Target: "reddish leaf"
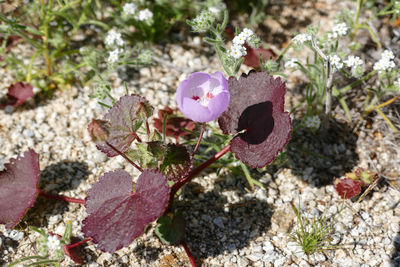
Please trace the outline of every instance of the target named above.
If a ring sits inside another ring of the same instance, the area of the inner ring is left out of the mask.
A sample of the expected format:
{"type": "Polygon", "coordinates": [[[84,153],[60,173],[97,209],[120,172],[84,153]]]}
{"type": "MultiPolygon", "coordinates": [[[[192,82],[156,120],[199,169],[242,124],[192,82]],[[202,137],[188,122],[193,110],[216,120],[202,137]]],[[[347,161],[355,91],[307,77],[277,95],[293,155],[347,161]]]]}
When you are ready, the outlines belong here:
{"type": "Polygon", "coordinates": [[[192,165],[191,157],[186,147],[182,145],[168,144],[167,146],[165,155],[162,163],[160,169],[168,178],[168,179],[176,182],[183,178],[189,171],[192,165]]]}
{"type": "Polygon", "coordinates": [[[106,142],[109,136],[109,130],[110,126],[108,122],[103,120],[92,119],[92,120],[88,126],[88,130],[90,135],[93,142],[95,142],[97,149],[98,149],[104,153],[109,157],[113,157],[118,155],[118,153],[116,152],[107,145],[106,142]]]}
{"type": "Polygon", "coordinates": [[[107,252],[113,252],[123,247],[127,246],[136,238],[142,234],[147,224],[153,221],[163,214],[168,202],[169,196],[169,189],[166,177],[158,171],[152,170],[145,170],[139,177],[136,186],[136,192],[132,191],[133,185],[131,176],[125,170],[117,170],[103,175],[95,185],[89,190],[85,205],[87,210],[88,216],[83,222],[82,230],[85,236],[92,238],[94,243],[97,243],[101,250],[107,252]]]}
{"type": "Polygon", "coordinates": [[[9,164],[5,164],[5,170],[0,173],[0,223],[4,224],[9,229],[14,227],[24,215],[27,209],[34,205],[38,191],[37,187],[40,175],[39,160],[39,155],[33,149],[29,149],[21,158],[20,156],[15,159],[11,159],[9,164]]]}
{"type": "Polygon", "coordinates": [[[176,140],[181,136],[185,136],[191,134],[183,129],[187,129],[192,131],[196,128],[196,123],[189,119],[182,117],[178,117],[174,114],[174,110],[168,107],[165,108],[158,111],[158,118],[153,118],[153,124],[159,133],[163,133],[163,128],[164,116],[168,116],[166,122],[166,136],[173,136],[176,140]]]}
{"type": "Polygon", "coordinates": [[[66,245],[63,246],[63,249],[66,255],[68,255],[75,263],[79,264],[83,264],[84,262],[84,251],[82,247],[82,245],[89,241],[91,239],[81,240],[80,239],[80,238],[72,236],[70,242],[70,244],[66,245]]]}
{"type": "Polygon", "coordinates": [[[7,106],[7,105],[18,106],[24,103],[29,97],[33,96],[33,90],[32,86],[28,83],[23,82],[19,82],[9,86],[7,95],[8,99],[7,103],[3,105],[0,105],[0,108],[7,106]]]}
{"type": "Polygon", "coordinates": [[[335,182],[335,188],[337,192],[341,197],[342,199],[346,198],[347,199],[351,198],[357,195],[361,192],[361,187],[362,187],[364,183],[362,181],[358,180],[354,180],[350,178],[346,178],[344,179],[336,179],[335,182]]]}
{"type": "Polygon", "coordinates": [[[112,107],[105,116],[105,119],[110,123],[109,132],[109,137],[107,141],[121,152],[125,152],[135,139],[141,140],[137,134],[137,131],[145,121],[147,117],[151,116],[152,109],[145,98],[138,95],[126,95],[121,97],[117,104],[112,107]]]}
{"type": "Polygon", "coordinates": [[[288,113],[284,111],[284,105],[285,85],[279,78],[275,79],[265,72],[250,72],[248,76],[243,74],[238,81],[234,77],[230,77],[228,82],[231,96],[231,101],[229,107],[221,116],[218,120],[220,127],[225,134],[235,134],[244,131],[231,140],[231,150],[235,155],[236,158],[254,168],[256,167],[261,168],[272,162],[288,142],[292,126],[290,117],[288,113]]]}
{"type": "Polygon", "coordinates": [[[262,57],[263,61],[273,59],[275,59],[277,55],[271,49],[257,48],[253,48],[249,46],[246,44],[244,44],[245,47],[247,52],[244,63],[246,65],[255,68],[259,68],[260,66],[260,54],[262,54],[262,57]]]}

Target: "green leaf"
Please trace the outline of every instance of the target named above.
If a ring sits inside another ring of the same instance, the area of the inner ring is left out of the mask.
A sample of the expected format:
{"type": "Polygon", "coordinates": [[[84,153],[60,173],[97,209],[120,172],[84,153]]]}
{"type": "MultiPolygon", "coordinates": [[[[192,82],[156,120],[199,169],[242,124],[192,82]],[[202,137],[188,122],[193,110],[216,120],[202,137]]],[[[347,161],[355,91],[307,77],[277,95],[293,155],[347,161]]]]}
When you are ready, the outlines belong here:
{"type": "Polygon", "coordinates": [[[173,245],[178,245],[183,240],[185,232],[185,228],[186,222],[183,216],[179,213],[174,215],[168,216],[169,215],[160,217],[157,221],[157,225],[155,231],[156,234],[164,244],[173,245]]]}

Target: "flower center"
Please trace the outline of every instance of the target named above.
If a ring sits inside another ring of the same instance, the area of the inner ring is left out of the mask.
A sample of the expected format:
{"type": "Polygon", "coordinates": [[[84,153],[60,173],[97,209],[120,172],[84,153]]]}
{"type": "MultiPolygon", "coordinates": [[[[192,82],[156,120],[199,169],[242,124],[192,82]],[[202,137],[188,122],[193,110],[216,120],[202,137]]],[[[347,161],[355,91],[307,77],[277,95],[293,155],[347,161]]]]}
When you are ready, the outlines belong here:
{"type": "Polygon", "coordinates": [[[193,94],[192,99],[198,102],[202,105],[206,107],[207,107],[210,100],[215,97],[211,92],[207,92],[205,95],[201,96],[194,95],[193,94]]]}

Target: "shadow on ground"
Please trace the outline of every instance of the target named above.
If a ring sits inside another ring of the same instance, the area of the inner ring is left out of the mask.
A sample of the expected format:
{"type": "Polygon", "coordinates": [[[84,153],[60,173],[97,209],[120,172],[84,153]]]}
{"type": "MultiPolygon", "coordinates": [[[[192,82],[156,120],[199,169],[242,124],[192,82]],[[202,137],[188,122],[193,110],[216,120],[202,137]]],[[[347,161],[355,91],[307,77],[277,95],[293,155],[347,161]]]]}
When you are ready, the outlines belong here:
{"type": "MultiPolygon", "coordinates": [[[[352,170],[356,166],[359,159],[356,149],[357,135],[354,134],[347,124],[331,119],[329,128],[325,131],[321,128],[316,133],[312,133],[309,129],[301,127],[297,130],[292,132],[290,141],[287,147],[287,151],[288,159],[287,163],[293,174],[303,178],[306,181],[315,186],[319,187],[333,183],[333,179],[339,177],[352,170]]],[[[296,129],[300,122],[297,120],[293,120],[293,128],[296,129]]]]}
{"type": "Polygon", "coordinates": [[[391,258],[391,262],[392,266],[400,266],[400,231],[394,240],[394,249],[391,258]]]}
{"type": "MultiPolygon", "coordinates": [[[[42,171],[39,183],[39,188],[44,192],[57,194],[63,191],[69,191],[77,188],[82,180],[86,180],[89,174],[87,164],[83,162],[62,161],[47,167],[42,171]]],[[[63,201],[43,198],[43,197],[38,196],[34,206],[30,209],[28,211],[25,216],[25,220],[21,221],[21,227],[28,226],[42,227],[48,224],[47,219],[49,216],[62,214],[69,210],[69,203],[63,201]]]]}
{"type": "Polygon", "coordinates": [[[270,219],[273,212],[267,203],[252,197],[246,198],[241,203],[228,204],[232,202],[224,193],[225,191],[235,199],[242,197],[246,194],[245,188],[247,181],[241,177],[237,177],[219,176],[214,183],[214,190],[204,193],[204,188],[199,184],[195,182],[189,183],[185,188],[183,200],[176,203],[177,208],[184,211],[187,224],[185,240],[196,259],[203,259],[209,257],[215,257],[248,246],[251,240],[255,239],[260,236],[268,230],[270,226],[270,219]]]}

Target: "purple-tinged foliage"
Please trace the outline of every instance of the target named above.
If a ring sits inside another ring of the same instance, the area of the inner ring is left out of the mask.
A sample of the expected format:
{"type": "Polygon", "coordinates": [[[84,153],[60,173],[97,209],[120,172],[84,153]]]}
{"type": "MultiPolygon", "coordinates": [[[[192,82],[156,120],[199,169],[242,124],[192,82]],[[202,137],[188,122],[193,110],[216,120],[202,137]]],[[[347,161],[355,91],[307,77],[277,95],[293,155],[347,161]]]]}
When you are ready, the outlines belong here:
{"type": "Polygon", "coordinates": [[[10,229],[14,227],[24,215],[27,209],[33,206],[39,191],[37,187],[40,175],[39,160],[39,155],[33,149],[29,149],[22,157],[19,156],[15,159],[11,159],[9,164],[5,164],[5,170],[0,172],[0,223],[5,224],[6,228],[10,229]]]}
{"type": "Polygon", "coordinates": [[[168,180],[176,182],[183,178],[189,171],[192,166],[192,159],[186,147],[182,145],[170,144],[165,144],[159,141],[154,141],[150,142],[137,144],[137,149],[130,149],[124,154],[134,162],[139,162],[139,165],[143,168],[157,168],[166,176],[168,180]]]}
{"type": "Polygon", "coordinates": [[[100,250],[113,253],[115,251],[130,244],[133,240],[142,234],[146,225],[153,221],[163,214],[168,202],[170,190],[165,176],[160,172],[153,170],[146,170],[139,176],[137,184],[135,185],[136,191],[133,192],[133,184],[131,176],[125,170],[117,170],[103,175],[95,185],[88,191],[85,206],[87,210],[88,216],[83,222],[82,230],[86,237],[91,237],[94,243],[98,244],[100,250]]]}
{"type": "Polygon", "coordinates": [[[178,87],[176,96],[178,107],[185,116],[196,122],[208,122],[217,119],[225,110],[229,104],[230,98],[227,81],[221,72],[216,72],[210,76],[208,73],[197,72],[191,74],[187,79],[180,83],[179,87],[178,87]]]}
{"type": "Polygon", "coordinates": [[[153,118],[153,124],[157,131],[162,134],[163,132],[164,117],[167,116],[166,120],[165,135],[167,136],[171,136],[177,139],[181,136],[191,135],[189,132],[182,130],[185,129],[192,131],[196,128],[196,123],[189,119],[183,117],[179,117],[174,114],[174,110],[168,107],[166,107],[158,111],[158,118],[153,118]]]}
{"type": "Polygon", "coordinates": [[[239,134],[231,140],[231,150],[235,155],[235,157],[253,168],[261,168],[271,163],[288,142],[292,128],[291,120],[288,113],[284,111],[284,96],[286,91],[285,85],[279,78],[275,79],[265,72],[252,72],[247,75],[243,75],[238,80],[231,76],[228,82],[231,96],[231,101],[229,107],[221,116],[218,120],[220,127],[225,134],[239,134]]]}
{"type": "Polygon", "coordinates": [[[118,153],[116,152],[106,144],[106,142],[109,136],[109,127],[110,127],[108,122],[103,120],[92,119],[92,120],[88,126],[88,130],[90,135],[93,142],[95,142],[97,149],[98,149],[109,156],[109,157],[113,157],[118,155],[118,153]]]}
{"type": "Polygon", "coordinates": [[[161,172],[167,176],[169,180],[177,182],[183,178],[188,173],[192,166],[192,160],[190,155],[186,147],[182,145],[168,144],[166,148],[166,152],[162,163],[160,167],[161,172]]]}
{"type": "MultiPolygon", "coordinates": [[[[110,124],[107,124],[108,136],[107,142],[112,145],[121,152],[125,152],[134,140],[141,140],[137,134],[137,131],[147,118],[152,115],[152,108],[149,104],[146,99],[138,95],[126,95],[121,97],[117,104],[112,107],[104,117],[104,119],[110,124]]],[[[116,156],[118,154],[109,148],[105,148],[106,144],[103,142],[98,147],[101,151],[105,153],[110,157],[116,156]]],[[[101,123],[101,128],[106,125],[101,123]]]]}
{"type": "Polygon", "coordinates": [[[341,197],[343,199],[348,199],[360,194],[361,190],[361,188],[364,184],[363,182],[359,180],[355,180],[351,178],[345,178],[343,179],[336,179],[334,183],[335,184],[335,188],[337,192],[341,197]]]}
{"type": "Polygon", "coordinates": [[[7,95],[8,99],[8,102],[2,105],[0,105],[0,107],[4,107],[8,105],[15,106],[13,107],[18,106],[24,103],[28,98],[33,96],[33,90],[32,86],[28,83],[22,82],[18,82],[14,84],[13,84],[8,87],[8,91],[7,95]]]}

